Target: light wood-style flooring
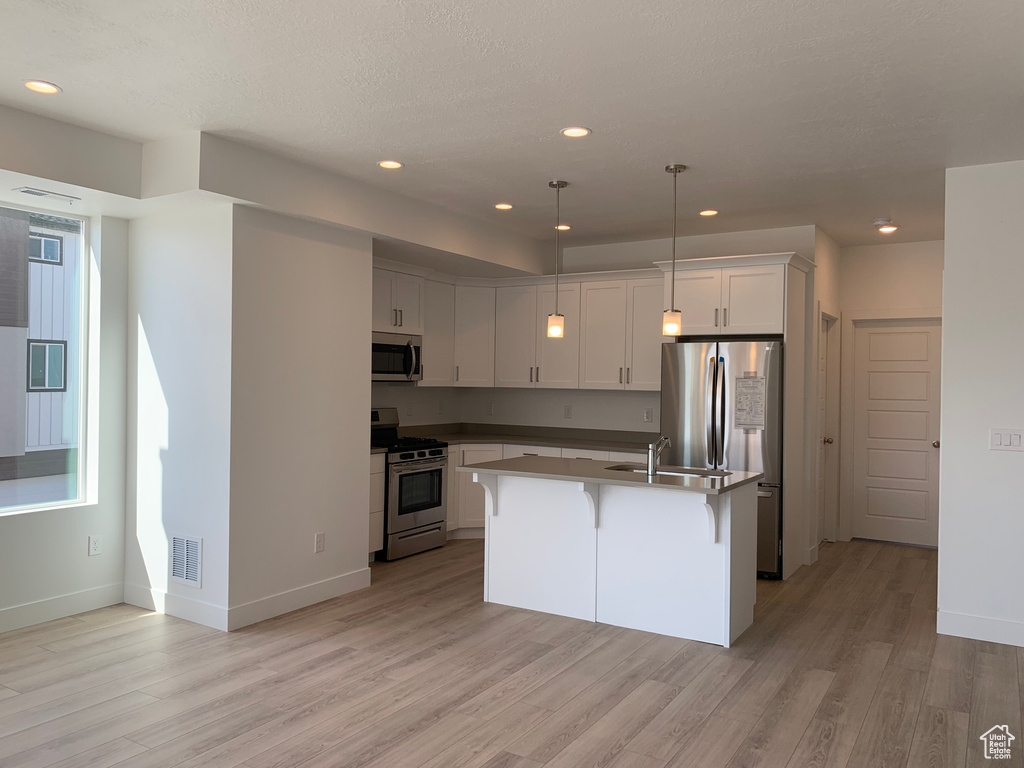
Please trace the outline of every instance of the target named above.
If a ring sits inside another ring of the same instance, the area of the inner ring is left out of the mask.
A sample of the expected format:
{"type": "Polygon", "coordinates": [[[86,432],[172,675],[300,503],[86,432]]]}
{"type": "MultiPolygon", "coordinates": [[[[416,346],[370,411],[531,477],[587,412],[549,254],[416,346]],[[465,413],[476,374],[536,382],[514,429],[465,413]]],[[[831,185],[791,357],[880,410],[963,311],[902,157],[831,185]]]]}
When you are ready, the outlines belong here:
{"type": "Polygon", "coordinates": [[[935,635],[937,554],[929,550],[866,542],[823,546],[819,562],[784,583],[759,582],[756,622],[731,649],[482,603],[482,542],[457,540],[445,548],[394,563],[374,565],[372,587],[228,634],[123,604],[0,635],[0,768],[84,768],[182,766],[201,768],[481,767],[734,768],[987,766],[979,736],[995,724],[1008,724],[1017,739],[1009,765],[1021,768],[1024,739],[1021,716],[1024,649],[935,635]]]}

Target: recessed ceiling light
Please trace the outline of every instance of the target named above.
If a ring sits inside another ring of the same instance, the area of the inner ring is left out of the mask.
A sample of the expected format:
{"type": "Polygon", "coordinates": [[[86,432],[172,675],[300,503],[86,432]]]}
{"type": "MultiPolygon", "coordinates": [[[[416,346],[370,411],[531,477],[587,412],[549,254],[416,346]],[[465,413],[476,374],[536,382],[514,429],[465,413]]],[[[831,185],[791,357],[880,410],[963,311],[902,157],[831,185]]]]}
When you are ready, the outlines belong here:
{"type": "Polygon", "coordinates": [[[560,231],[566,231],[571,229],[570,225],[566,224],[558,224],[560,225],[556,225],[556,229],[560,231]]]}
{"type": "Polygon", "coordinates": [[[43,94],[56,94],[62,91],[60,87],[50,82],[38,80],[29,80],[24,83],[26,88],[35,92],[43,94]]]}
{"type": "Polygon", "coordinates": [[[580,138],[585,137],[591,134],[591,129],[579,126],[572,127],[567,127],[561,131],[562,135],[571,138],[580,138]]]}
{"type": "Polygon", "coordinates": [[[713,209],[707,209],[699,212],[701,216],[709,217],[717,215],[719,212],[713,209]]]}
{"type": "Polygon", "coordinates": [[[381,168],[388,169],[399,169],[403,167],[403,164],[400,162],[392,160],[383,160],[378,162],[378,164],[381,168]]]}
{"type": "Polygon", "coordinates": [[[892,220],[887,218],[876,218],[873,223],[878,231],[883,234],[890,234],[897,231],[898,227],[892,223],[892,220]]]}
{"type": "Polygon", "coordinates": [[[494,205],[495,208],[499,210],[509,210],[513,209],[513,205],[509,203],[499,203],[494,205]]]}

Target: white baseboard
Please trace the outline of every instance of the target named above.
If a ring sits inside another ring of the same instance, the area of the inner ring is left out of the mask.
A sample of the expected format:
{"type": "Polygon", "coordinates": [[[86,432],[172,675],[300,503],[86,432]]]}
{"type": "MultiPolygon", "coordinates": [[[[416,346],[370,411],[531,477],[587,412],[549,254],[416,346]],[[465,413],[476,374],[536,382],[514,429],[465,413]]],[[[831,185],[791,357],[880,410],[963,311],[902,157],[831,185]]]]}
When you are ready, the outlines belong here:
{"type": "Polygon", "coordinates": [[[227,629],[233,630],[348,593],[370,586],[370,569],[366,567],[319,582],[277,594],[241,605],[232,607],[228,611],[227,629]]]}
{"type": "Polygon", "coordinates": [[[805,560],[805,565],[811,565],[818,561],[819,553],[819,545],[815,545],[806,549],[805,560]]]}
{"type": "Polygon", "coordinates": [[[470,528],[459,528],[453,531],[449,531],[447,537],[449,540],[460,539],[481,539],[485,538],[485,527],[472,527],[470,528]]]}
{"type": "Polygon", "coordinates": [[[139,585],[127,583],[124,586],[124,602],[147,609],[163,613],[223,631],[228,630],[228,612],[226,608],[185,596],[168,593],[139,585]]]}
{"type": "Polygon", "coordinates": [[[937,617],[937,632],[942,634],[1010,645],[1024,647],[1024,622],[1010,621],[950,612],[939,610],[937,617]]]}
{"type": "Polygon", "coordinates": [[[21,605],[0,609],[0,633],[112,605],[118,604],[124,601],[124,584],[118,583],[97,587],[21,605]]]}

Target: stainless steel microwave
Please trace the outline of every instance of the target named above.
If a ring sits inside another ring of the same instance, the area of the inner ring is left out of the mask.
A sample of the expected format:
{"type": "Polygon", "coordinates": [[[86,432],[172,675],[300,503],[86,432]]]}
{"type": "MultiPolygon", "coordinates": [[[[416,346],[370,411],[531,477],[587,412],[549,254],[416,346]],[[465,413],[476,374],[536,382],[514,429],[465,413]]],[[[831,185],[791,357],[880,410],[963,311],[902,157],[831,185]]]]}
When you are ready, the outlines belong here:
{"type": "Polygon", "coordinates": [[[422,379],[421,366],[421,355],[422,337],[398,334],[374,332],[372,336],[372,353],[371,358],[372,372],[371,381],[418,381],[422,379]]]}

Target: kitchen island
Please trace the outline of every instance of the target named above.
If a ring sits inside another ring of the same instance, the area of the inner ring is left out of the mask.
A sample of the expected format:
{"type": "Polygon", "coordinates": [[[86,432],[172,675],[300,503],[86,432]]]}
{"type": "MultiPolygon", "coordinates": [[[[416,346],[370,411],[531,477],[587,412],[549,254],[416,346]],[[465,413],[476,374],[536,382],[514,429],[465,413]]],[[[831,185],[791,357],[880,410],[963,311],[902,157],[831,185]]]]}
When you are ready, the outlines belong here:
{"type": "Polygon", "coordinates": [[[664,466],[651,478],[641,466],[591,460],[527,456],[458,468],[484,487],[486,496],[484,597],[486,601],[728,646],[752,623],[756,583],[756,513],[757,473],[735,472],[714,476],[664,466]]]}

